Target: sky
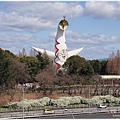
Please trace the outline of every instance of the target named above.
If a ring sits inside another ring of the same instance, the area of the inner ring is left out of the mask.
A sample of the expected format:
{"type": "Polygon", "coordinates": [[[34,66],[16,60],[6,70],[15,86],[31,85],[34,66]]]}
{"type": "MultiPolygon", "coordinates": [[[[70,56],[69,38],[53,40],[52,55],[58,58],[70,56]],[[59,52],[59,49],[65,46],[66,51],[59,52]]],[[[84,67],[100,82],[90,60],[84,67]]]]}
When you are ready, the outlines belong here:
{"type": "Polygon", "coordinates": [[[46,49],[54,52],[55,37],[57,32],[58,24],[63,18],[63,16],[66,16],[66,20],[68,21],[69,25],[65,33],[66,40],[67,46],[69,51],[83,47],[85,48],[78,54],[88,60],[108,58],[112,52],[117,53],[117,50],[120,50],[120,1],[63,1],[25,1],[20,1],[22,2],[14,1],[0,1],[0,47],[4,50],[8,50],[15,54],[16,54],[24,48],[29,56],[32,46],[43,49],[46,49]]]}

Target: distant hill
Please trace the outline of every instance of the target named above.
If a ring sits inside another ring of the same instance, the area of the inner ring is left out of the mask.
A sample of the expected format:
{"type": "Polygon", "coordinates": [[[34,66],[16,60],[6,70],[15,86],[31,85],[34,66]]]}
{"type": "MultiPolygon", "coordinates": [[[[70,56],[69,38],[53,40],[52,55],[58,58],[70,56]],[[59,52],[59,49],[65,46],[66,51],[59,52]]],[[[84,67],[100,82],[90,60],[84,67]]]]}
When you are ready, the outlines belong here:
{"type": "Polygon", "coordinates": [[[99,59],[99,61],[102,61],[106,60],[107,62],[108,58],[102,58],[104,59],[99,59]]]}

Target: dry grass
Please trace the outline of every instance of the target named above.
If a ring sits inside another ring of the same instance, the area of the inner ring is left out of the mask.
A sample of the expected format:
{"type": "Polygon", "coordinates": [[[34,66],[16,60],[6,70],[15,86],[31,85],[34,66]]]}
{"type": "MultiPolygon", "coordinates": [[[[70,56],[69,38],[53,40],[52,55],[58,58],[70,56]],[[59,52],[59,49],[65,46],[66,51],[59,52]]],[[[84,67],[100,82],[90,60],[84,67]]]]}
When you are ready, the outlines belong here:
{"type": "MultiPolygon", "coordinates": [[[[24,93],[24,99],[37,99],[45,97],[48,97],[52,99],[58,99],[60,97],[67,96],[71,96],[69,94],[65,93],[64,94],[62,93],[53,92],[51,95],[48,93],[45,95],[43,95],[42,91],[41,93],[31,92],[29,93],[24,93]]],[[[18,102],[22,100],[23,98],[22,94],[23,96],[22,92],[15,92],[15,94],[13,96],[9,94],[5,93],[0,94],[0,105],[2,105],[8,102],[13,102],[18,101],[18,102]]]]}

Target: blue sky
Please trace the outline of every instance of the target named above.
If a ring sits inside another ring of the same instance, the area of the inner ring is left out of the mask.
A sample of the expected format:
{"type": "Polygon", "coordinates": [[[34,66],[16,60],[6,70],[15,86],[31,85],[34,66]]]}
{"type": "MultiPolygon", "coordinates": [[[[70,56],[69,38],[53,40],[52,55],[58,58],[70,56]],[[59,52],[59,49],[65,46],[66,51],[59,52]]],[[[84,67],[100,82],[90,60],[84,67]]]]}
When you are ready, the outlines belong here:
{"type": "Polygon", "coordinates": [[[47,50],[54,51],[55,36],[56,34],[59,21],[63,19],[63,16],[66,16],[66,20],[69,22],[69,26],[66,32],[66,39],[68,50],[72,50],[84,47],[84,48],[79,55],[84,58],[92,60],[97,59],[108,58],[113,51],[115,54],[120,47],[120,1],[87,1],[89,2],[83,1],[67,1],[57,2],[51,1],[47,2],[35,1],[33,2],[29,1],[23,2],[12,1],[14,2],[4,1],[6,2],[0,1],[0,47],[4,50],[9,50],[15,54],[16,54],[24,48],[26,49],[28,56],[32,46],[47,50]]]}

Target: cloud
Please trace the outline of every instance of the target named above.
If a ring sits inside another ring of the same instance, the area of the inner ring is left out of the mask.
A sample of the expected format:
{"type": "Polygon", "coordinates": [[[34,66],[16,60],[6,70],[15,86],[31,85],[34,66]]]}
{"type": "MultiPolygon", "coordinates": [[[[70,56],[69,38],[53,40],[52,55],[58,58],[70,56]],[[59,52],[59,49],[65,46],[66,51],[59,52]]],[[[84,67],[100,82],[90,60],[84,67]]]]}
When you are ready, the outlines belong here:
{"type": "MultiPolygon", "coordinates": [[[[112,48],[114,51],[116,43],[118,44],[120,43],[119,41],[120,37],[104,35],[98,35],[82,34],[68,30],[66,32],[66,40],[68,48],[68,51],[83,47],[85,47],[84,48],[80,54],[80,56],[82,56],[86,58],[87,59],[97,59],[104,58],[104,56],[108,56],[112,52],[110,47],[112,46],[114,48],[112,48]],[[107,47],[108,45],[109,49],[107,47]]],[[[22,34],[6,33],[0,33],[1,38],[0,39],[0,46],[5,49],[10,51],[16,54],[24,48],[26,49],[28,55],[32,46],[39,47],[37,48],[47,49],[53,51],[54,51],[55,33],[56,32],[54,32],[50,34],[48,38],[37,38],[35,35],[31,34],[26,34],[20,35],[22,34]]]]}
{"type": "Polygon", "coordinates": [[[94,35],[88,34],[83,33],[85,34],[83,34],[75,32],[68,30],[66,32],[66,40],[68,48],[68,50],[71,50],[79,48],[84,47],[84,48],[79,55],[85,57],[87,59],[94,59],[92,58],[96,59],[105,58],[109,57],[109,54],[111,54],[111,52],[117,50],[119,48],[118,45],[116,49],[116,44],[120,45],[120,37],[113,36],[109,35],[99,34],[101,35],[93,34],[94,35]]]}
{"type": "Polygon", "coordinates": [[[86,16],[90,16],[94,18],[98,18],[105,19],[105,18],[116,19],[120,20],[120,1],[88,1],[90,2],[86,2],[84,11],[84,15],[86,16]]]}
{"type": "Polygon", "coordinates": [[[24,31],[29,31],[33,32],[45,30],[50,29],[48,30],[55,28],[58,20],[62,19],[63,16],[67,16],[67,18],[73,18],[78,17],[81,13],[82,15],[83,10],[82,6],[79,4],[75,2],[70,3],[68,2],[10,2],[6,3],[5,2],[6,8],[7,9],[1,12],[0,11],[1,21],[1,28],[4,30],[24,31]]]}
{"type": "Polygon", "coordinates": [[[18,53],[18,51],[22,50],[22,49],[27,47],[25,46],[29,46],[30,43],[34,43],[34,40],[38,38],[35,38],[35,36],[30,34],[21,34],[12,32],[12,33],[5,32],[1,32],[0,35],[0,47],[5,50],[9,50],[14,53],[18,53]]]}
{"type": "Polygon", "coordinates": [[[69,43],[73,43],[71,44],[76,43],[76,44],[79,43],[83,44],[96,45],[100,45],[105,44],[103,45],[109,44],[120,43],[120,41],[119,43],[120,37],[112,36],[102,34],[98,35],[96,34],[90,35],[92,34],[86,34],[84,33],[82,34],[68,30],[67,29],[66,34],[67,38],[65,39],[68,39],[69,43]]]}
{"type": "MultiPolygon", "coordinates": [[[[13,1],[15,2],[1,2],[0,5],[0,47],[9,50],[14,53],[18,53],[18,51],[20,51],[24,48],[26,49],[29,54],[32,45],[33,46],[54,51],[54,43],[56,32],[55,32],[57,28],[58,24],[58,23],[63,17],[64,16],[72,22],[74,22],[74,19],[77,18],[76,22],[81,22],[77,20],[81,18],[79,17],[89,17],[90,16],[94,18],[101,19],[115,19],[119,20],[120,18],[120,11],[119,7],[120,3],[119,1],[115,1],[110,2],[106,1],[102,2],[96,1],[86,2],[84,8],[81,4],[81,2],[44,2],[38,1],[32,2],[26,1],[28,2],[17,2],[13,1]]],[[[112,51],[111,50],[119,48],[119,47],[115,48],[117,43],[119,46],[119,43],[120,37],[115,36],[111,35],[99,34],[90,34],[74,32],[68,29],[67,28],[66,35],[66,41],[68,46],[68,50],[78,49],[76,48],[84,47],[84,48],[80,54],[80,56],[82,56],[86,58],[87,59],[100,58],[104,58],[104,56],[108,56],[112,51]]],[[[75,29],[76,31],[78,26],[74,26],[74,31],[75,29]]],[[[71,30],[73,27],[71,23],[71,25],[71,30]]],[[[90,28],[85,28],[88,29],[90,28]]]]}
{"type": "Polygon", "coordinates": [[[36,39],[34,35],[28,34],[22,34],[16,33],[12,32],[14,33],[1,32],[0,35],[0,41],[9,42],[7,43],[12,42],[22,42],[20,43],[29,42],[34,42],[34,37],[36,39]]]}

